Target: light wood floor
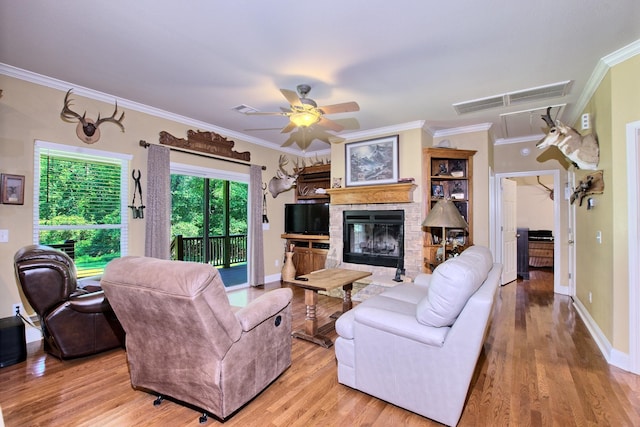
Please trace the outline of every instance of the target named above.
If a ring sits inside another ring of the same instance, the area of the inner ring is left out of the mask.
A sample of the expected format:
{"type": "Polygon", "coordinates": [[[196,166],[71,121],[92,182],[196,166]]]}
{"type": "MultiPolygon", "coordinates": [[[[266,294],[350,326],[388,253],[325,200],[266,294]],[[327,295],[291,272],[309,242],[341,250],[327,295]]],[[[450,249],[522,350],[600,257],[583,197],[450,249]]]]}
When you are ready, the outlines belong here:
{"type": "MultiPolygon", "coordinates": [[[[570,298],[552,294],[552,272],[534,271],[531,280],[514,282],[500,289],[499,308],[479,361],[459,426],[640,426],[640,377],[607,365],[572,306],[570,298]]],[[[97,356],[63,362],[44,354],[39,345],[30,347],[27,362],[0,369],[0,401],[6,426],[198,426],[198,412],[168,401],[156,407],[152,406],[153,396],[131,389],[124,350],[115,350],[97,356]]],[[[292,366],[268,388],[223,424],[230,426],[427,426],[439,424],[337,383],[334,351],[294,339],[292,350],[292,366]]],[[[301,328],[305,313],[302,290],[294,289],[294,328],[301,328]]],[[[318,315],[323,318],[341,307],[341,300],[320,295],[318,315]]],[[[248,301],[263,290],[238,291],[232,301],[248,301]]],[[[221,425],[211,417],[205,426],[221,425]]]]}

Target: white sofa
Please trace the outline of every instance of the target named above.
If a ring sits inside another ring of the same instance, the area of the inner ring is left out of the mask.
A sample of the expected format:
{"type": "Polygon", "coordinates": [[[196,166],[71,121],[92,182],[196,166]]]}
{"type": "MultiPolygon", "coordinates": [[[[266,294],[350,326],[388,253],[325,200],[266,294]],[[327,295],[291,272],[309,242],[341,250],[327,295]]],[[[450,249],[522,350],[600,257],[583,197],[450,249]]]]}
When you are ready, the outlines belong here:
{"type": "Polygon", "coordinates": [[[422,274],[417,277],[414,284],[401,284],[365,301],[341,316],[336,323],[337,338],[335,348],[338,365],[338,382],[447,425],[455,426],[459,421],[476,364],[487,333],[499,287],[502,264],[494,264],[489,248],[474,245],[460,255],[438,266],[431,275],[422,274]]]}

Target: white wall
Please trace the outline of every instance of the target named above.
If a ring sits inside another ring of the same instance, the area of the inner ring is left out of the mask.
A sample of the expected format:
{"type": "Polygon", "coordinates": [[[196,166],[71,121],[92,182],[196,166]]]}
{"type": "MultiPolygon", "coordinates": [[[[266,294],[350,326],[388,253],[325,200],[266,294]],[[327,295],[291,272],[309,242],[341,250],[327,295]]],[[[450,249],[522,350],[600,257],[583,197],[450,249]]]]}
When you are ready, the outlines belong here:
{"type": "MultiPolygon", "coordinates": [[[[549,196],[549,192],[542,185],[538,184],[537,180],[535,176],[511,178],[517,182],[517,228],[528,228],[532,230],[554,230],[553,201],[549,196]]],[[[553,175],[540,176],[541,183],[550,188],[553,188],[553,175]]]]}

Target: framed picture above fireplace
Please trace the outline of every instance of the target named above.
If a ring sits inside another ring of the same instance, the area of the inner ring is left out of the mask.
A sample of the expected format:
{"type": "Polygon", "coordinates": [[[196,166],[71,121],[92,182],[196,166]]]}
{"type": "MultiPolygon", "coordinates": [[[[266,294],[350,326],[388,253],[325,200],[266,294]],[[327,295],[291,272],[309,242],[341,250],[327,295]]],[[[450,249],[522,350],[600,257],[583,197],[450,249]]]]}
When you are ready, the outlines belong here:
{"type": "Polygon", "coordinates": [[[399,174],[398,139],[398,135],[397,135],[346,144],[346,186],[358,186],[397,183],[399,174]]]}

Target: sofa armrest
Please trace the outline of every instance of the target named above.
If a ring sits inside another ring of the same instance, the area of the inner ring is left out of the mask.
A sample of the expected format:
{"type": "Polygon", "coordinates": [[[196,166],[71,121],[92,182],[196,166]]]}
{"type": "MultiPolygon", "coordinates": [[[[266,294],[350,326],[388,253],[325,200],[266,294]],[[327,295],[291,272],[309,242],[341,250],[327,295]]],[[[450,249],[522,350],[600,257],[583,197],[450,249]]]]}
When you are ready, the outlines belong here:
{"type": "Polygon", "coordinates": [[[243,332],[249,331],[270,317],[276,314],[285,308],[291,301],[293,294],[291,289],[287,288],[280,288],[268,292],[264,294],[252,301],[246,306],[237,311],[235,314],[241,325],[243,332]]]}
{"type": "Polygon", "coordinates": [[[414,284],[424,286],[428,286],[431,280],[432,276],[432,274],[426,273],[419,273],[414,279],[414,284]]]}
{"type": "MultiPolygon", "coordinates": [[[[440,347],[442,346],[450,328],[446,327],[436,328],[420,324],[417,320],[414,314],[406,314],[387,310],[375,307],[367,307],[361,306],[355,312],[355,322],[378,330],[433,346],[440,347]]],[[[357,332],[354,338],[357,343],[357,332]]]]}
{"type": "Polygon", "coordinates": [[[102,313],[112,311],[111,307],[104,294],[104,291],[99,291],[97,292],[77,295],[70,298],[68,302],[70,308],[77,312],[86,313],[102,313]]]}

